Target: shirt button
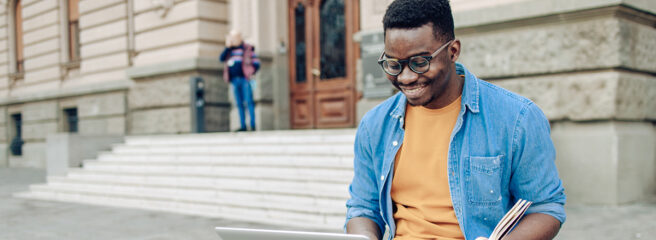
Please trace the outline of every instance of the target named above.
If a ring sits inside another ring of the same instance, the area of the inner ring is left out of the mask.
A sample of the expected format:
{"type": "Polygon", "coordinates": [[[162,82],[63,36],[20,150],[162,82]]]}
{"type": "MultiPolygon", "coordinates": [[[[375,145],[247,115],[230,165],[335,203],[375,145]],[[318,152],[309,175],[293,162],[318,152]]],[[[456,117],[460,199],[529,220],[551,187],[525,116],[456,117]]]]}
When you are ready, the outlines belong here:
{"type": "Polygon", "coordinates": [[[493,194],[495,192],[492,190],[490,190],[490,193],[493,194]]]}
{"type": "Polygon", "coordinates": [[[397,141],[393,141],[392,144],[393,146],[397,146],[398,144],[398,142],[397,141]]]}
{"type": "Polygon", "coordinates": [[[381,175],[381,181],[385,180],[384,179],[384,175],[381,175]]]}

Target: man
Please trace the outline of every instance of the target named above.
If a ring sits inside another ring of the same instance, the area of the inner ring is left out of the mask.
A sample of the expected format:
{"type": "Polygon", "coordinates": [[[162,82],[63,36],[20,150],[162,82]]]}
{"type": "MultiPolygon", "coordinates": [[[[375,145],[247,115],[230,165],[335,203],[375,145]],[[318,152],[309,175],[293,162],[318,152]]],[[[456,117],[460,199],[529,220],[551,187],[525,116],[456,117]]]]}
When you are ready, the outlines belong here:
{"type": "Polygon", "coordinates": [[[389,80],[400,92],[374,108],[363,117],[356,135],[354,167],[355,175],[349,189],[351,197],[347,202],[347,233],[367,235],[370,239],[380,239],[385,230],[396,239],[486,239],[503,216],[520,198],[534,202],[521,221],[506,239],[553,239],[565,219],[563,187],[555,166],[555,151],[551,140],[549,123],[540,109],[530,100],[479,79],[457,61],[462,45],[454,35],[454,24],[448,0],[395,0],[388,8],[383,19],[385,47],[379,61],[389,80]]]}
{"type": "Polygon", "coordinates": [[[226,38],[226,47],[220,57],[220,62],[225,62],[223,75],[224,81],[229,82],[233,85],[233,91],[240,118],[240,128],[236,131],[246,131],[245,110],[244,103],[247,106],[250,117],[250,127],[253,132],[255,129],[255,121],[254,104],[251,85],[251,78],[259,68],[260,63],[254,51],[254,47],[248,44],[244,43],[240,31],[232,30],[226,38]]]}

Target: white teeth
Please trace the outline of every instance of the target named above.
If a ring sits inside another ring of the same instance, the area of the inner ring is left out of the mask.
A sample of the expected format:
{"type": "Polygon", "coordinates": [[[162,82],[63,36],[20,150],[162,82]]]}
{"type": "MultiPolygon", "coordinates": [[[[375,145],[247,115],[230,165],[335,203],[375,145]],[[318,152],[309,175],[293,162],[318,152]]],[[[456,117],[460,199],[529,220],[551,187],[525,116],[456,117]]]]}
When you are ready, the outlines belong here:
{"type": "Polygon", "coordinates": [[[425,86],[420,86],[422,87],[418,87],[410,89],[403,89],[403,90],[406,94],[410,94],[411,95],[417,93],[423,89],[424,89],[425,86]]]}

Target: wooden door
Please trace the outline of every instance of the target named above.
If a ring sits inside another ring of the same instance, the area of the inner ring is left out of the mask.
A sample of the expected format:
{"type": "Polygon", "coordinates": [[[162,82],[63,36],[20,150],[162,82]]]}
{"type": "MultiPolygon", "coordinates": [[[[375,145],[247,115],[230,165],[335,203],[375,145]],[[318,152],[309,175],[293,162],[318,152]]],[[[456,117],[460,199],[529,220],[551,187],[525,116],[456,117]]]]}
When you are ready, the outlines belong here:
{"type": "Polygon", "coordinates": [[[290,67],[290,100],[291,124],[292,128],[321,128],[354,127],[355,109],[355,62],[357,45],[353,40],[353,34],[358,28],[357,14],[358,10],[357,0],[289,0],[290,67]]]}

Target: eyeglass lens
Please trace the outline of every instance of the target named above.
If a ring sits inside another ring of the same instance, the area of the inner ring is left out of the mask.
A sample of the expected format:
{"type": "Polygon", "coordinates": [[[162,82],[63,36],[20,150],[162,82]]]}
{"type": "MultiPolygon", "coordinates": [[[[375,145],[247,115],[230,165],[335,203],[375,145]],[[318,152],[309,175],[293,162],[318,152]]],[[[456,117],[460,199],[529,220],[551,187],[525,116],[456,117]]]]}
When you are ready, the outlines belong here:
{"type": "MultiPolygon", "coordinates": [[[[425,58],[420,56],[416,56],[409,59],[408,62],[410,69],[416,73],[420,74],[428,71],[429,65],[430,65],[429,61],[425,58]]],[[[399,61],[393,60],[385,60],[383,63],[383,67],[386,72],[391,75],[398,75],[403,69],[403,65],[399,61]]]]}

